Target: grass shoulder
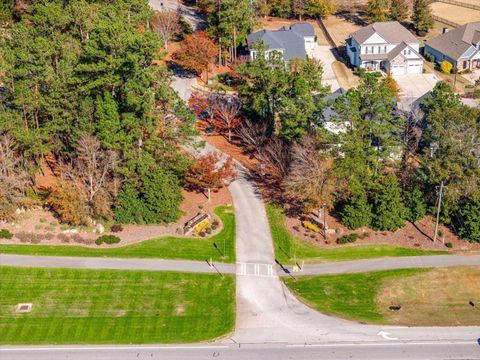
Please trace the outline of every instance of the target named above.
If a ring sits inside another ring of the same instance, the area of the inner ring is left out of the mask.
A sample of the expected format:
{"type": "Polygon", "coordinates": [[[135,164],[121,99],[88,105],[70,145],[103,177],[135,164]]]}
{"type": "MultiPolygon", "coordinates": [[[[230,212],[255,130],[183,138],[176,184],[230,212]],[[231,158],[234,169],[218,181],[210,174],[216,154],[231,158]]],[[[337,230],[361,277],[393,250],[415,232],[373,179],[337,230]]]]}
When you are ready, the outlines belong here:
{"type": "Polygon", "coordinates": [[[0,331],[2,344],[68,344],[187,343],[214,339],[233,331],[235,318],[235,279],[231,276],[221,277],[217,275],[165,272],[93,270],[27,268],[0,267],[1,282],[0,287],[0,331]],[[15,313],[16,303],[33,303],[32,312],[23,314],[15,313]]]}
{"type": "Polygon", "coordinates": [[[477,325],[480,318],[476,309],[469,305],[469,300],[480,298],[480,288],[475,285],[480,275],[480,267],[459,267],[457,268],[425,269],[401,269],[350,274],[302,277],[296,280],[289,278],[283,279],[287,286],[305,303],[319,311],[336,316],[365,323],[401,325],[410,326],[448,326],[477,325]],[[390,306],[400,306],[400,310],[395,311],[390,310],[390,306]]]}
{"type": "Polygon", "coordinates": [[[350,260],[384,257],[415,256],[448,254],[448,252],[432,250],[423,250],[406,248],[385,244],[363,245],[347,246],[325,249],[298,238],[291,234],[285,227],[285,216],[283,210],[279,207],[271,204],[267,204],[267,214],[274,243],[276,257],[278,261],[284,264],[294,263],[294,259],[303,260],[308,263],[316,263],[320,262],[350,260]]]}
{"type": "Polygon", "coordinates": [[[77,246],[53,245],[0,245],[0,253],[9,254],[56,256],[104,257],[137,258],[151,258],[197,260],[202,261],[210,258],[215,261],[224,262],[235,262],[235,215],[232,207],[220,206],[215,209],[215,214],[219,216],[223,224],[223,228],[218,234],[208,238],[186,238],[169,236],[155,239],[148,240],[135,244],[111,248],[93,248],[77,246]]]}

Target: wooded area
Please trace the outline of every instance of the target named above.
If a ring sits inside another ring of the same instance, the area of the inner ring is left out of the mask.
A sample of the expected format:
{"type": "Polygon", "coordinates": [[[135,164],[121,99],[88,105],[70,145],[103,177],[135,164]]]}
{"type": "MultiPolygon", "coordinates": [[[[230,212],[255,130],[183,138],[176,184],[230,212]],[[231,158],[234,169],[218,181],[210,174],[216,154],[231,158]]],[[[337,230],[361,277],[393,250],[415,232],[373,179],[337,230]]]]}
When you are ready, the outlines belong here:
{"type": "Polygon", "coordinates": [[[194,116],[170,87],[170,74],[165,66],[155,64],[164,45],[162,39],[149,25],[154,15],[146,0],[94,1],[88,0],[71,1],[50,0],[46,1],[10,1],[1,5],[0,68],[0,218],[12,217],[17,207],[47,203],[62,220],[74,224],[90,224],[94,218],[115,219],[120,222],[157,223],[173,221],[178,219],[183,175],[190,161],[178,148],[193,134],[194,116]],[[56,175],[47,190],[36,187],[36,176],[48,168],[56,175]]]}

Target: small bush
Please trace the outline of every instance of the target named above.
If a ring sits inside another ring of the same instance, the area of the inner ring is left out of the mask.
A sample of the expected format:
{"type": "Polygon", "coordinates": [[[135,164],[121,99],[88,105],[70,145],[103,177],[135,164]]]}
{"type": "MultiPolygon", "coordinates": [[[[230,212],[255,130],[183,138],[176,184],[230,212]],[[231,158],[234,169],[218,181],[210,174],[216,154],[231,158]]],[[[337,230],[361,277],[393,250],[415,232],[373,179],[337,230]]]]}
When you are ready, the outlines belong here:
{"type": "Polygon", "coordinates": [[[103,235],[101,236],[95,240],[96,245],[100,245],[104,243],[107,244],[115,244],[120,242],[120,238],[118,236],[110,235],[103,235]]]}
{"type": "Polygon", "coordinates": [[[123,228],[121,224],[114,224],[115,225],[112,225],[110,230],[112,231],[110,232],[117,233],[123,231],[123,228]]]}
{"type": "Polygon", "coordinates": [[[74,242],[83,244],[87,243],[86,241],[81,235],[77,234],[73,234],[71,237],[71,240],[75,241],[74,242]]]}
{"type": "Polygon", "coordinates": [[[359,235],[357,234],[347,234],[349,235],[345,235],[337,239],[336,242],[338,244],[343,244],[352,243],[356,241],[359,237],[359,235]]]}
{"type": "Polygon", "coordinates": [[[199,236],[203,238],[204,237],[206,236],[206,233],[203,231],[199,233],[199,236]]]}
{"type": "Polygon", "coordinates": [[[43,226],[39,224],[35,225],[34,228],[35,230],[39,230],[43,229],[43,226]]]}
{"type": "Polygon", "coordinates": [[[453,248],[453,244],[450,242],[446,242],[445,245],[447,248],[453,248]]]}
{"type": "Polygon", "coordinates": [[[212,233],[212,229],[210,228],[206,228],[205,231],[207,234],[211,234],[212,233]]]}
{"type": "Polygon", "coordinates": [[[219,222],[216,218],[214,221],[213,219],[212,225],[219,226],[220,223],[219,222]]]}
{"type": "Polygon", "coordinates": [[[298,225],[294,225],[296,226],[293,226],[293,229],[298,232],[300,231],[300,229],[298,225]]]}
{"type": "Polygon", "coordinates": [[[341,233],[341,229],[340,228],[336,228],[335,231],[336,234],[340,234],[341,233]]]}
{"type": "Polygon", "coordinates": [[[49,225],[52,227],[55,227],[59,224],[57,222],[53,221],[52,222],[51,221],[49,225]]]}
{"type": "Polygon", "coordinates": [[[13,234],[7,229],[1,229],[0,232],[0,239],[7,239],[9,240],[13,238],[13,234]]]}
{"type": "Polygon", "coordinates": [[[453,66],[451,63],[445,60],[440,63],[440,68],[442,72],[446,74],[450,74],[452,72],[453,66]]]}
{"type": "Polygon", "coordinates": [[[63,243],[69,243],[70,241],[70,237],[68,235],[61,233],[57,235],[57,239],[58,239],[63,243]]]}
{"type": "Polygon", "coordinates": [[[426,52],[424,55],[424,57],[427,61],[432,62],[436,61],[435,60],[435,56],[433,54],[426,52]]]}
{"type": "Polygon", "coordinates": [[[47,221],[47,219],[45,218],[40,218],[39,221],[41,223],[46,223],[47,221]]]}
{"type": "Polygon", "coordinates": [[[219,227],[217,225],[213,224],[212,223],[211,229],[213,230],[215,230],[219,227]]]}
{"type": "Polygon", "coordinates": [[[45,239],[49,241],[53,239],[56,236],[53,233],[49,232],[45,234],[44,237],[45,239]]]}

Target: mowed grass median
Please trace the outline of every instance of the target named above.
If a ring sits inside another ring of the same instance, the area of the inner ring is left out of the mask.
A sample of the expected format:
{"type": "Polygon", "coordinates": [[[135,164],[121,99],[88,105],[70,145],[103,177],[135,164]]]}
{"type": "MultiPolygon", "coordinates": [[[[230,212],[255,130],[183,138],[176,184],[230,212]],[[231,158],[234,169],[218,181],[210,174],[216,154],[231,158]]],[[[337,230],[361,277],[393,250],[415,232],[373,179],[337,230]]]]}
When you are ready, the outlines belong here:
{"type": "Polygon", "coordinates": [[[169,236],[145,241],[130,245],[112,248],[92,248],[79,246],[47,245],[0,245],[0,253],[9,254],[52,256],[108,257],[131,258],[153,258],[172,259],[195,260],[203,261],[209,259],[221,262],[235,262],[235,216],[233,207],[226,206],[216,207],[215,212],[220,218],[223,224],[223,228],[220,233],[209,238],[200,238],[202,237],[191,238],[187,237],[183,238],[169,236]],[[225,257],[223,253],[224,247],[225,240],[225,257]]]}
{"type": "Polygon", "coordinates": [[[217,338],[233,330],[235,318],[235,280],[230,276],[166,272],[54,269],[0,267],[0,344],[75,344],[178,343],[195,342],[217,338]],[[19,303],[33,303],[32,313],[20,314],[15,312],[15,306],[19,303]]]}
{"type": "Polygon", "coordinates": [[[307,263],[315,263],[333,261],[341,261],[385,257],[414,256],[448,254],[448,252],[440,251],[421,250],[408,248],[404,248],[392,245],[381,244],[375,245],[366,245],[346,246],[329,249],[321,248],[294,236],[285,228],[285,216],[281,208],[268,203],[266,208],[272,236],[274,243],[276,259],[283,264],[292,264],[295,258],[298,260],[303,260],[307,263]]]}
{"type": "Polygon", "coordinates": [[[324,313],[364,323],[386,324],[412,326],[447,326],[480,325],[480,311],[469,304],[469,302],[480,303],[480,267],[474,267],[443,268],[437,269],[403,269],[338,275],[316,276],[301,277],[296,280],[289,278],[283,279],[287,286],[303,301],[308,305],[324,313]],[[400,310],[392,311],[389,306],[401,306],[400,310]]]}

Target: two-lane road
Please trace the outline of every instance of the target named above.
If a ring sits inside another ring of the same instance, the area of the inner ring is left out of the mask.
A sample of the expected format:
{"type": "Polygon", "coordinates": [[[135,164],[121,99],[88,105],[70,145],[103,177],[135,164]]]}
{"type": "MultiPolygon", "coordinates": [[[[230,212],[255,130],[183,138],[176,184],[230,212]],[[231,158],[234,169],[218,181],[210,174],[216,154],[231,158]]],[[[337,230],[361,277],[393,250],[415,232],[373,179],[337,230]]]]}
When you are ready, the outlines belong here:
{"type": "Polygon", "coordinates": [[[314,360],[318,359],[341,360],[351,359],[356,360],[400,360],[409,359],[413,360],[428,359],[457,360],[475,360],[480,359],[480,345],[475,341],[455,342],[432,343],[426,342],[404,343],[365,343],[299,344],[253,344],[211,345],[207,344],[195,346],[105,346],[101,347],[81,346],[51,347],[0,348],[0,359],[5,360],[57,360],[64,359],[73,360],[125,360],[144,359],[195,360],[212,359],[235,360],[255,359],[264,360],[314,360]]]}

